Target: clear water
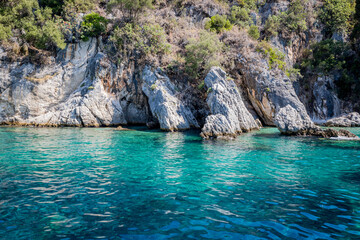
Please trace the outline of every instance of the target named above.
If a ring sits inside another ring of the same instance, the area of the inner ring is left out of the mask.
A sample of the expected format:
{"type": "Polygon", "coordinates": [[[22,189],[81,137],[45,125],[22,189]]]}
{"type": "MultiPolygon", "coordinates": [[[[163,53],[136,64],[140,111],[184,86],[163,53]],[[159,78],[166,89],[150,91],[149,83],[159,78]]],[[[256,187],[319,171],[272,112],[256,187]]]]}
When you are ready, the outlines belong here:
{"type": "MultiPolygon", "coordinates": [[[[360,142],[337,141],[306,138],[292,138],[280,136],[276,129],[264,129],[259,132],[247,134],[234,141],[202,141],[197,132],[181,133],[166,133],[154,131],[134,131],[122,132],[111,129],[0,128],[0,239],[202,239],[360,239],[360,142]]],[[[360,129],[351,129],[359,135],[360,129]]]]}

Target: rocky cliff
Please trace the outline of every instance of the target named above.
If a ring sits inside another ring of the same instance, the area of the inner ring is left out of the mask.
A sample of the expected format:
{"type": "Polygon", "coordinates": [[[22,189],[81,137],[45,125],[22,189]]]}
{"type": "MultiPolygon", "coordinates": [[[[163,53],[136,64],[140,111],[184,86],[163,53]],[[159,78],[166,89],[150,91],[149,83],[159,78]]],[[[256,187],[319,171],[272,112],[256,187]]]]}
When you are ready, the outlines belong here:
{"type": "Polygon", "coordinates": [[[45,66],[39,66],[29,63],[22,64],[18,63],[8,63],[4,55],[1,56],[1,78],[2,86],[0,100],[0,119],[1,123],[21,125],[54,126],[109,126],[127,123],[122,108],[118,99],[112,94],[108,92],[104,83],[104,78],[113,73],[111,67],[106,61],[106,56],[99,51],[96,39],[91,39],[90,41],[72,45],[68,45],[67,49],[60,53],[58,58],[51,65],[45,66]]]}
{"type": "Polygon", "coordinates": [[[76,44],[69,44],[65,50],[60,52],[58,56],[50,66],[39,66],[29,63],[21,64],[17,62],[10,64],[2,54],[1,71],[0,124],[47,126],[79,126],[90,127],[123,125],[136,123],[144,124],[151,121],[158,123],[161,129],[168,131],[176,131],[202,127],[202,134],[203,138],[233,137],[243,132],[259,129],[261,125],[260,119],[267,125],[275,125],[285,134],[303,134],[308,129],[313,129],[314,125],[307,114],[305,107],[299,100],[287,78],[278,71],[269,71],[266,61],[261,60],[261,56],[252,50],[248,56],[239,53],[238,60],[244,75],[247,96],[256,112],[256,116],[252,115],[247,108],[241,95],[241,91],[232,79],[227,78],[226,73],[219,67],[213,68],[207,75],[204,82],[207,90],[207,106],[202,107],[209,110],[209,114],[206,118],[204,126],[200,126],[189,106],[185,104],[179,96],[180,92],[166,74],[159,69],[153,69],[149,66],[144,67],[140,78],[123,78],[124,69],[122,65],[114,65],[101,50],[100,40],[93,39],[89,41],[76,44]],[[139,85],[142,92],[138,93],[139,87],[130,88],[130,86],[139,85]],[[143,99],[138,102],[131,99],[143,99]]]}
{"type": "MultiPolygon", "coordinates": [[[[327,38],[324,25],[313,17],[319,6],[319,1],[309,1],[301,9],[298,1],[268,1],[263,4],[250,4],[251,0],[243,5],[229,1],[225,6],[213,1],[197,1],[186,1],[179,6],[171,2],[156,5],[151,16],[141,19],[122,9],[108,13],[99,5],[97,11],[110,21],[110,26],[104,19],[102,32],[93,37],[90,33],[87,39],[81,39],[78,33],[71,35],[63,50],[57,49],[46,63],[37,61],[28,56],[14,59],[11,55],[16,49],[5,44],[0,47],[0,124],[18,125],[95,127],[139,124],[159,128],[166,131],[179,131],[194,128],[201,129],[203,138],[233,137],[245,132],[259,129],[262,125],[278,127],[281,133],[289,135],[312,135],[328,137],[352,135],[346,132],[324,131],[313,123],[324,123],[329,119],[354,110],[355,105],[339,96],[338,85],[340,70],[324,74],[306,69],[304,77],[292,67],[302,61],[304,53],[312,47],[311,43],[327,38]],[[284,23],[283,30],[275,24],[284,23]],[[223,24],[222,28],[212,22],[223,24]],[[294,25],[289,25],[287,21],[293,21],[294,25]]],[[[354,114],[328,121],[327,126],[358,126],[358,115],[354,114]]],[[[81,18],[76,17],[73,31],[84,31],[79,29],[81,18]]],[[[26,49],[29,44],[24,42],[21,49],[26,49]]],[[[14,38],[16,47],[21,41],[14,38]]],[[[309,61],[314,65],[318,59],[309,61]]]]}

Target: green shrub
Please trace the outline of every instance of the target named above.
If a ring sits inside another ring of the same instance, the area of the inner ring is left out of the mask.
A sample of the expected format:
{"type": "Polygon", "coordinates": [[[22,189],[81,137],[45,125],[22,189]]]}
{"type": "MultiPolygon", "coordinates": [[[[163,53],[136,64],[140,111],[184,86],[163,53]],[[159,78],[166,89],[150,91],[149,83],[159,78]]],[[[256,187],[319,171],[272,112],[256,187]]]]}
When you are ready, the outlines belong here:
{"type": "Polygon", "coordinates": [[[88,14],[83,17],[83,21],[81,24],[81,33],[82,31],[81,39],[85,41],[86,41],[91,37],[96,37],[102,35],[106,30],[106,26],[108,21],[97,13],[91,13],[89,14],[88,14]]]}
{"type": "Polygon", "coordinates": [[[285,70],[286,64],[284,61],[285,57],[285,55],[279,50],[271,46],[268,42],[264,41],[262,41],[258,44],[257,49],[257,51],[263,54],[263,56],[267,59],[269,66],[270,69],[275,68],[282,69],[280,70],[285,70]]]}
{"type": "Polygon", "coordinates": [[[280,23],[280,17],[275,15],[271,15],[273,16],[268,16],[270,17],[266,20],[264,28],[265,34],[266,34],[270,36],[277,36],[279,31],[280,23]]]}
{"type": "Polygon", "coordinates": [[[123,13],[131,20],[136,20],[142,12],[146,9],[152,9],[153,7],[153,1],[151,0],[111,0],[108,4],[109,9],[116,8],[120,8],[123,13]]]}
{"type": "Polygon", "coordinates": [[[250,10],[245,8],[242,8],[238,6],[233,6],[231,9],[230,18],[230,22],[237,25],[244,27],[248,25],[249,25],[250,17],[250,10]]]}
{"type": "Polygon", "coordinates": [[[52,12],[51,8],[40,8],[37,0],[11,0],[0,2],[0,9],[1,13],[0,20],[0,40],[6,40],[13,36],[19,38],[21,38],[29,44],[38,48],[49,50],[53,50],[57,47],[61,48],[65,48],[64,38],[59,27],[56,25],[52,16],[52,12]]]}
{"type": "Polygon", "coordinates": [[[119,27],[115,29],[110,39],[116,43],[121,54],[128,56],[132,55],[135,51],[141,55],[159,55],[164,54],[169,52],[170,46],[167,41],[164,30],[160,25],[156,24],[149,24],[139,25],[131,23],[126,23],[123,27],[119,27]]]}
{"type": "Polygon", "coordinates": [[[315,44],[311,46],[311,50],[312,54],[308,58],[303,61],[302,66],[307,67],[311,70],[328,74],[333,71],[342,70],[346,62],[346,54],[348,54],[351,49],[349,45],[345,43],[335,41],[328,39],[330,40],[325,40],[315,44]]]}
{"type": "Polygon", "coordinates": [[[197,78],[202,75],[209,70],[213,66],[220,66],[222,61],[220,53],[222,52],[224,46],[219,40],[216,34],[206,31],[202,31],[200,35],[199,39],[190,39],[188,44],[186,46],[185,69],[188,75],[194,78],[197,78]]]}
{"type": "Polygon", "coordinates": [[[38,0],[39,4],[39,6],[43,8],[47,7],[51,8],[53,13],[59,15],[62,13],[64,2],[63,0],[38,0]]]}
{"type": "Polygon", "coordinates": [[[336,82],[338,89],[339,97],[347,99],[351,97],[359,99],[360,95],[358,94],[360,90],[360,57],[351,49],[351,45],[347,43],[330,40],[328,39],[315,44],[311,46],[311,50],[304,59],[301,66],[309,72],[330,76],[333,75],[339,76],[336,82]]]}
{"type": "Polygon", "coordinates": [[[240,7],[252,10],[256,10],[257,8],[257,3],[260,1],[256,0],[237,0],[237,4],[238,3],[240,7]]]}
{"type": "Polygon", "coordinates": [[[93,9],[99,1],[100,0],[47,0],[38,0],[39,4],[39,6],[43,8],[47,7],[51,8],[53,13],[60,16],[61,15],[66,15],[71,12],[71,13],[75,12],[76,13],[82,12],[86,12],[93,9]]]}
{"type": "Polygon", "coordinates": [[[12,35],[11,27],[9,26],[3,25],[5,24],[0,23],[0,41],[9,39],[12,35]]]}
{"type": "Polygon", "coordinates": [[[64,3],[64,10],[66,13],[74,11],[78,13],[84,12],[83,13],[93,9],[99,1],[100,0],[90,0],[92,1],[86,0],[65,0],[64,3]]]}
{"type": "Polygon", "coordinates": [[[285,71],[287,72],[285,72],[287,76],[291,81],[294,81],[299,80],[297,79],[304,77],[301,74],[301,69],[295,68],[291,68],[287,70],[285,71]]]}
{"type": "Polygon", "coordinates": [[[353,7],[352,6],[348,0],[324,0],[324,4],[321,9],[319,13],[319,17],[322,22],[324,23],[327,33],[331,35],[332,34],[339,31],[347,31],[349,27],[350,23],[349,21],[354,11],[353,7]]]}
{"type": "Polygon", "coordinates": [[[268,35],[272,35],[276,36],[280,32],[284,34],[283,38],[284,37],[288,37],[291,33],[299,33],[307,30],[308,29],[306,21],[310,14],[304,6],[304,2],[299,0],[294,0],[290,5],[289,10],[282,12],[278,15],[270,16],[267,20],[264,27],[265,31],[268,35]]]}
{"type": "Polygon", "coordinates": [[[255,40],[259,39],[260,37],[260,33],[258,27],[254,25],[251,25],[248,31],[248,34],[255,40]]]}
{"type": "Polygon", "coordinates": [[[205,23],[205,29],[214,32],[219,33],[227,30],[231,30],[233,26],[227,18],[226,16],[215,15],[205,23]]]}

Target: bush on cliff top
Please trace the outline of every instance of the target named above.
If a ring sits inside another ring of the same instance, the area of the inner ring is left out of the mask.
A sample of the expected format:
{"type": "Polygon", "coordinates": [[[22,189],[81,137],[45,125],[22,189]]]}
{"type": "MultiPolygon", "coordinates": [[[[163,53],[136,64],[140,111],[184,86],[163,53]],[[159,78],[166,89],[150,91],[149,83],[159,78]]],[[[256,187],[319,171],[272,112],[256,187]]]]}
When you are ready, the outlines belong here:
{"type": "Polygon", "coordinates": [[[155,55],[160,55],[169,52],[170,46],[167,41],[165,35],[164,29],[160,25],[156,24],[145,24],[141,26],[137,24],[130,23],[126,23],[123,27],[117,27],[114,31],[110,39],[115,42],[117,46],[120,53],[128,57],[136,55],[145,56],[150,54],[155,55]]]}
{"type": "Polygon", "coordinates": [[[92,13],[88,14],[83,17],[83,21],[81,24],[82,33],[81,38],[82,40],[86,41],[91,37],[95,37],[99,36],[104,33],[105,33],[106,29],[106,26],[108,21],[97,13],[92,13]]]}
{"type": "Polygon", "coordinates": [[[65,47],[64,39],[59,27],[56,25],[52,15],[52,11],[49,7],[41,8],[36,0],[10,0],[8,1],[0,1],[0,9],[1,13],[0,20],[0,40],[8,40],[12,35],[23,40],[38,48],[51,50],[57,47],[61,48],[65,47]]]}
{"type": "Polygon", "coordinates": [[[137,19],[142,12],[146,9],[151,9],[155,6],[153,6],[153,1],[151,0],[111,0],[108,4],[109,9],[118,8],[125,14],[129,21],[132,21],[137,19]]]}
{"type": "Polygon", "coordinates": [[[205,29],[214,32],[219,33],[225,31],[231,30],[233,26],[227,18],[226,16],[215,15],[205,23],[205,29]]]}
{"type": "Polygon", "coordinates": [[[234,6],[231,8],[230,19],[231,23],[238,25],[242,27],[248,26],[250,22],[250,10],[245,8],[242,8],[238,6],[234,6]]]}
{"type": "Polygon", "coordinates": [[[265,24],[265,32],[268,35],[272,35],[276,36],[279,32],[283,33],[284,37],[288,37],[292,33],[300,33],[308,29],[306,21],[310,13],[304,7],[304,2],[299,0],[294,0],[290,5],[288,11],[282,12],[278,15],[273,15],[268,18],[265,24]]]}
{"type": "Polygon", "coordinates": [[[189,42],[186,46],[185,68],[188,75],[194,78],[201,76],[208,71],[209,71],[212,66],[220,66],[222,59],[221,53],[223,49],[223,43],[220,42],[216,34],[205,31],[200,33],[199,39],[194,38],[189,40],[189,42]]]}
{"type": "Polygon", "coordinates": [[[66,15],[70,13],[77,12],[86,12],[93,9],[99,2],[101,0],[49,0],[38,0],[39,4],[39,6],[43,8],[47,7],[51,8],[53,13],[60,16],[61,15],[66,15]]]}
{"type": "Polygon", "coordinates": [[[336,32],[342,31],[345,32],[349,29],[351,24],[350,19],[354,11],[354,7],[349,0],[324,0],[324,4],[319,12],[319,16],[320,20],[324,23],[327,34],[330,35],[336,32]]]}

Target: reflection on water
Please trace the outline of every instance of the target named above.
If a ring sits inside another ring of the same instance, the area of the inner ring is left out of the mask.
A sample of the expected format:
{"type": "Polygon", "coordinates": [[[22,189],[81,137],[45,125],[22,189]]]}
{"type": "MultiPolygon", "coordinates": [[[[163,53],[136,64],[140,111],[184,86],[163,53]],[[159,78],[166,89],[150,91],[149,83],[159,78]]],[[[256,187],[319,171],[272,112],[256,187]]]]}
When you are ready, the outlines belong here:
{"type": "MultiPolygon", "coordinates": [[[[112,129],[102,129],[0,128],[0,239],[185,239],[190,238],[233,239],[360,239],[360,190],[359,186],[360,158],[360,142],[335,141],[307,138],[292,138],[280,136],[276,129],[264,129],[259,132],[245,134],[234,141],[202,141],[197,132],[179,133],[166,133],[155,131],[131,131],[123,132],[112,129]]],[[[359,134],[360,129],[351,129],[359,134]]]]}

